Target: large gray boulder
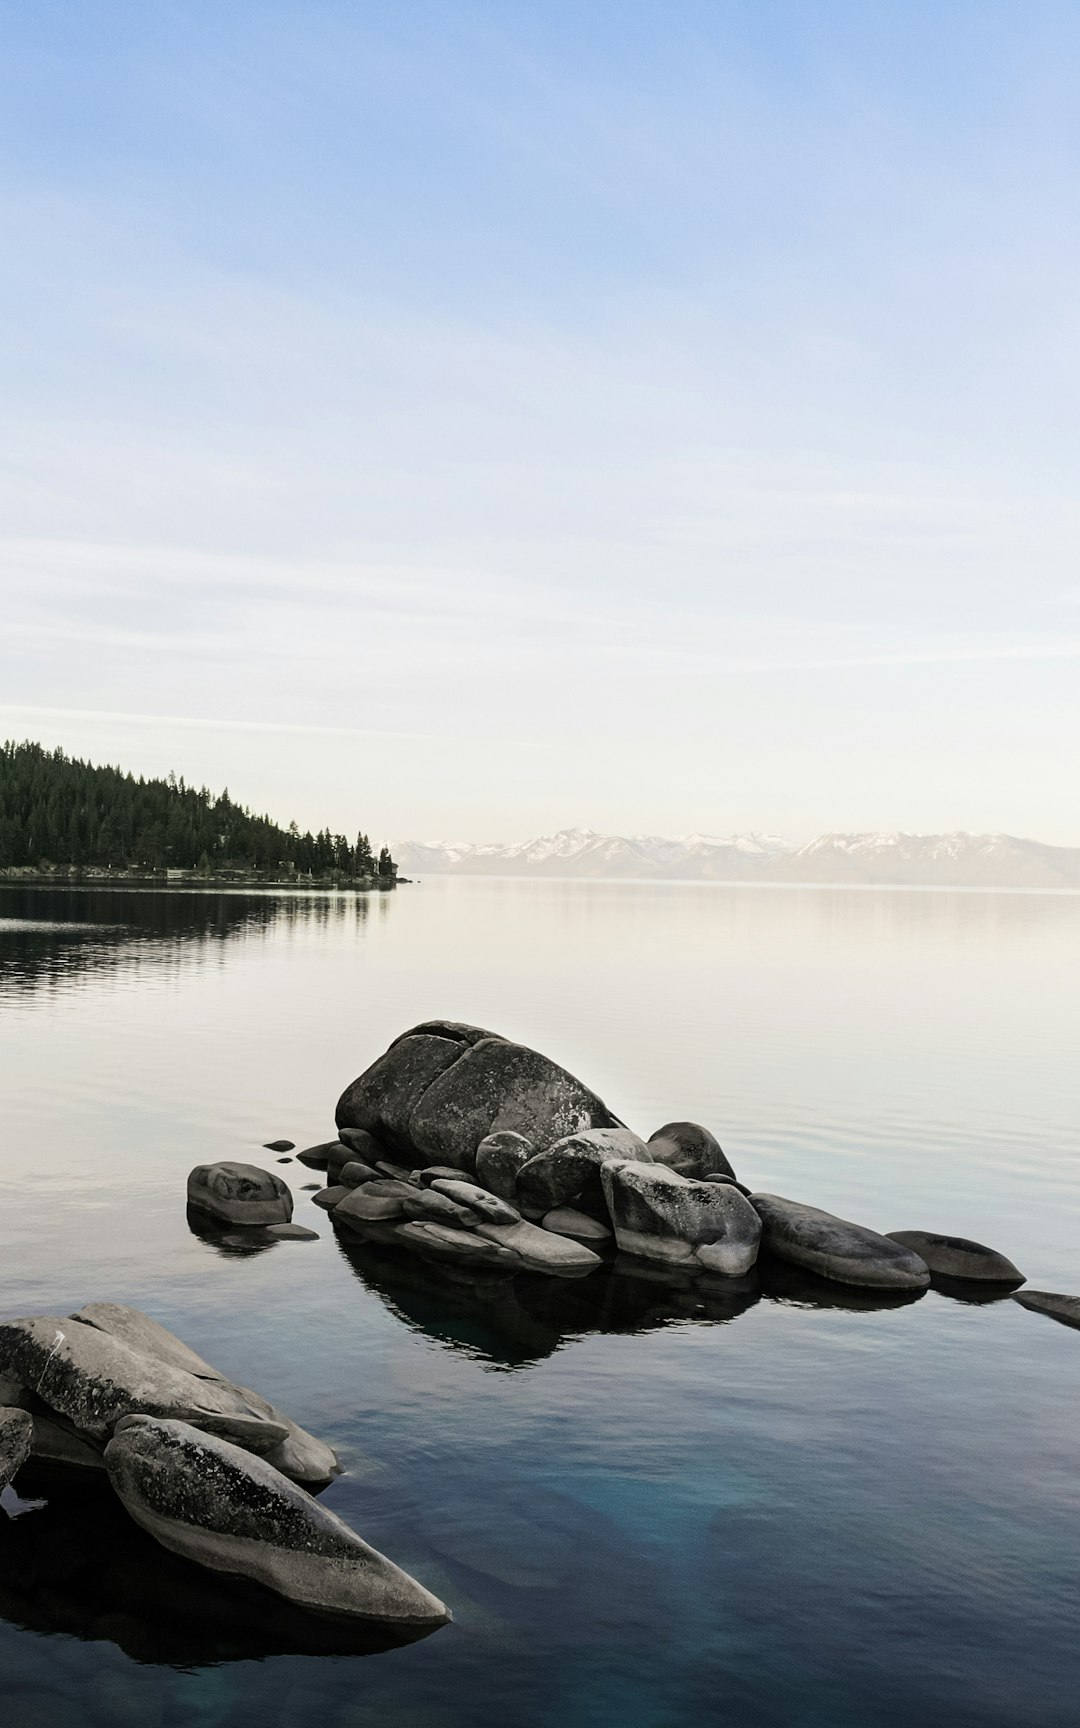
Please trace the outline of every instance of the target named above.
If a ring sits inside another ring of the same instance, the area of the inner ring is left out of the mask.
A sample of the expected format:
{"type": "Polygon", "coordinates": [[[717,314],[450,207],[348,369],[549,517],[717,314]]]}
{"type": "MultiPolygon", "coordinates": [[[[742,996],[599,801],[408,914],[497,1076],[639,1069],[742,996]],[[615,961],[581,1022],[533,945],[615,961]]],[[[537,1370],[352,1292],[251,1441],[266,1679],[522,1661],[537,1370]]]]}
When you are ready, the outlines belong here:
{"type": "Polygon", "coordinates": [[[250,1389],[233,1384],[148,1316],[118,1304],[92,1304],[75,1316],[38,1316],[0,1322],[0,1374],[31,1388],[55,1420],[44,1431],[34,1453],[54,1457],[67,1450],[98,1452],[123,1417],[137,1412],[181,1420],[234,1441],[300,1481],[324,1484],[341,1470],[333,1451],[250,1389]]]}
{"type": "Polygon", "coordinates": [[[188,1205],[228,1223],[242,1225],[261,1225],[292,1220],[292,1194],[282,1179],[273,1173],[252,1165],[228,1161],[198,1166],[189,1174],[187,1190],[188,1205]]]}
{"type": "Polygon", "coordinates": [[[517,1179],[518,1200],[522,1207],[541,1216],[553,1209],[573,1202],[591,1210],[604,1210],[604,1199],[601,1174],[607,1165],[629,1162],[651,1163],[651,1154],[645,1143],[628,1129],[618,1128],[583,1130],[567,1136],[536,1155],[520,1168],[517,1179]]]}
{"type": "Polygon", "coordinates": [[[1080,1329],[1080,1296],[1049,1292],[1028,1290],[1014,1294],[1012,1299],[1027,1309],[1044,1314],[1068,1326],[1080,1329]]]}
{"type": "Polygon", "coordinates": [[[0,1490],[8,1485],[30,1456],[33,1438],[33,1419],[29,1412],[19,1407],[0,1407],[0,1490]]]}
{"type": "Polygon", "coordinates": [[[181,1421],[131,1415],[121,1420],[104,1453],[111,1485],[134,1520],[165,1547],[211,1570],[244,1576],[305,1608],[332,1615],[382,1622],[412,1629],[436,1628],[452,1618],[444,1604],[266,1462],[221,1439],[210,1436],[181,1421]]]}
{"type": "Polygon", "coordinates": [[[569,1133],[588,1128],[619,1126],[603,1102],[576,1078],[539,1053],[480,1029],[447,1022],[427,1022],[401,1035],[375,1063],[345,1090],[335,1112],[339,1131],[361,1127],[420,1164],[442,1162],[475,1174],[477,1146],[494,1133],[517,1132],[541,1150],[569,1133]]]}
{"type": "Polygon", "coordinates": [[[604,1191],[618,1247],[624,1252],[654,1260],[687,1265],[697,1263],[725,1276],[743,1276],[756,1261],[761,1230],[760,1219],[751,1204],[732,1186],[691,1180],[662,1163],[609,1163],[602,1171],[604,1191]],[[699,1258],[699,1250],[707,1249],[709,1254],[699,1258]]]}
{"type": "Polygon", "coordinates": [[[1024,1276],[1008,1258],[994,1250],[968,1239],[920,1231],[887,1232],[888,1238],[911,1250],[923,1260],[932,1274],[961,1280],[1010,1285],[1023,1284],[1024,1276]]]}
{"type": "Polygon", "coordinates": [[[665,1125],[648,1138],[648,1146],[654,1160],[667,1165],[688,1178],[699,1179],[713,1174],[734,1178],[735,1174],[719,1143],[709,1130],[698,1124],[689,1122],[673,1122],[665,1125]]]}
{"type": "Polygon", "coordinates": [[[753,1194],[749,1201],[762,1220],[762,1248],[779,1258],[804,1267],[823,1277],[847,1284],[875,1288],[918,1289],[929,1285],[930,1273],[926,1263],[909,1248],[867,1228],[801,1203],[770,1194],[753,1194]]]}

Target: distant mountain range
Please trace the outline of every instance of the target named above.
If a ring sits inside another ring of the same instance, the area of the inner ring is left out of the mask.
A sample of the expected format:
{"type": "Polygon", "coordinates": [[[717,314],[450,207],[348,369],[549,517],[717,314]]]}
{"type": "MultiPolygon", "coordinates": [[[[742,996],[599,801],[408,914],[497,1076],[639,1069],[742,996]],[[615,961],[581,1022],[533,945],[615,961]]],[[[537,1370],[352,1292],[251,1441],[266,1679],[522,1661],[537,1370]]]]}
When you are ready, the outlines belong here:
{"type": "Polygon", "coordinates": [[[601,878],[703,880],[738,882],[1051,889],[1080,889],[1080,849],[1058,847],[1007,835],[874,833],[854,834],[831,833],[799,847],[773,835],[691,836],[675,840],[656,836],[606,836],[587,829],[565,829],[554,835],[512,845],[402,841],[394,849],[402,874],[412,877],[434,874],[601,878]]]}

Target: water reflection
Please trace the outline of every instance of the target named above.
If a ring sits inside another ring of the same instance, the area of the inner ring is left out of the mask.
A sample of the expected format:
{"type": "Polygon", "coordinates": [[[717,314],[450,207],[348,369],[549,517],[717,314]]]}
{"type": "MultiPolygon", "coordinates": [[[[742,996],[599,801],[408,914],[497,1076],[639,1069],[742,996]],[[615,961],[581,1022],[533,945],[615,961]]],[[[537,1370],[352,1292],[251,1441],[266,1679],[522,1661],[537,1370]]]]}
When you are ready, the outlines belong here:
{"type": "Polygon", "coordinates": [[[262,1588],[212,1573],[163,1549],[136,1526],[105,1484],[74,1471],[26,1469],[19,1474],[19,1494],[39,1497],[45,1504],[12,1519],[0,1513],[0,1619],[29,1631],[111,1643],[140,1662],[189,1667],[287,1654],[373,1655],[412,1640],[378,1627],[355,1626],[304,1613],[262,1588]]]}

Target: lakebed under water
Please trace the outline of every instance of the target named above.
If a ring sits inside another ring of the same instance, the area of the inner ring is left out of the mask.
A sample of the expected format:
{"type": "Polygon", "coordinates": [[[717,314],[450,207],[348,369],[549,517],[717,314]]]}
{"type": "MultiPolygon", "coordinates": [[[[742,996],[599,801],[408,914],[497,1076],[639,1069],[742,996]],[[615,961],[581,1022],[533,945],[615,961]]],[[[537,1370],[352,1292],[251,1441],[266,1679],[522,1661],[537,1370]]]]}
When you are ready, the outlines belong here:
{"type": "Polygon", "coordinates": [[[329,897],[0,889],[0,1312],[67,1312],[94,1298],[135,1303],[337,1447],[347,1468],[324,1501],[451,1605],[455,1624],[417,1644],[365,1656],[298,1649],[269,1625],[228,1620],[209,1581],[155,1549],[107,1498],[78,1490],[0,1530],[0,1715],[6,1728],[227,1728],[254,1720],[274,1728],[692,1728],[884,1728],[914,1720],[933,1728],[1073,1728],[1080,1719],[1080,1335],[1005,1300],[974,1304],[932,1290],[911,1301],[774,1275],[730,1302],[646,1275],[469,1287],[383,1251],[341,1241],[303,1187],[314,1175],[261,1149],[267,1139],[325,1140],[339,1091],[406,1026],[436,1015],[477,1022],[540,1049],[575,1072],[639,1133],[683,1117],[713,1128],[743,1180],[884,1229],[922,1228],[975,1236],[1014,1258],[1034,1287],[1080,1291],[1080,896],[742,888],[702,885],[433,880],[386,895],[329,897]],[[223,1157],[265,1163],[295,1187],[296,1212],[323,1240],[229,1254],[188,1229],[183,1190],[191,1166],[223,1157]]]}

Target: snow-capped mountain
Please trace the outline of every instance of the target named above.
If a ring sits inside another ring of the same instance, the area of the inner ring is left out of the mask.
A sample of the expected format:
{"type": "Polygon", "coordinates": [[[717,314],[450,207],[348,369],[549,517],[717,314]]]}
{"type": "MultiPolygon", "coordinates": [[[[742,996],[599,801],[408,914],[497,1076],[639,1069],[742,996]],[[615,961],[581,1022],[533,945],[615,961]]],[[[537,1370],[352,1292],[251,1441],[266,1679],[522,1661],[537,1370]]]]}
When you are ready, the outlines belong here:
{"type": "Polygon", "coordinates": [[[698,834],[672,839],[659,836],[605,836],[591,830],[573,828],[525,842],[506,845],[443,841],[401,842],[393,849],[403,875],[447,874],[781,882],[789,883],[1080,889],[1080,849],[1061,848],[1007,835],[952,834],[923,836],[904,833],[828,834],[800,847],[773,835],[749,834],[720,837],[698,834]]]}

